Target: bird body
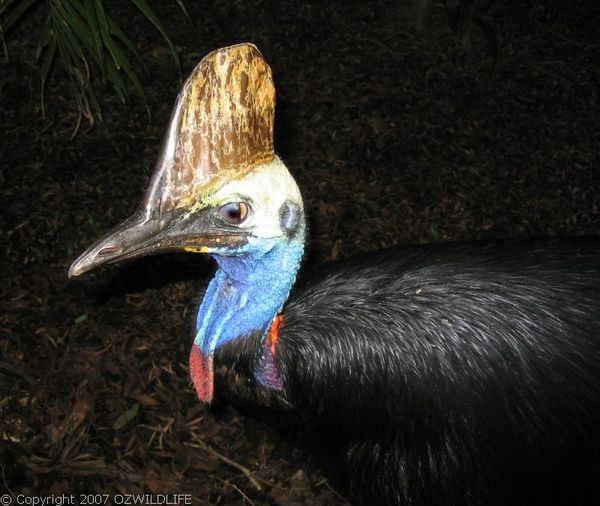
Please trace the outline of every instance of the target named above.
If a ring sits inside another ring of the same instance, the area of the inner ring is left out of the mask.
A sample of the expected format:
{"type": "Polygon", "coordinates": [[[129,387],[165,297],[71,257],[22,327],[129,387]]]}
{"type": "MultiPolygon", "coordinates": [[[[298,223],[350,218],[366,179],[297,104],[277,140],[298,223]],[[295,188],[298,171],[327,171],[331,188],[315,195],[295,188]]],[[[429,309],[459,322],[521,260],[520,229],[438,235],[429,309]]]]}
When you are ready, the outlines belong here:
{"type": "Polygon", "coordinates": [[[587,504],[591,493],[599,494],[600,462],[600,239],[535,240],[480,244],[447,244],[408,246],[332,265],[310,278],[296,279],[303,257],[306,228],[302,195],[287,168],[272,151],[274,96],[270,70],[254,46],[244,44],[212,52],[198,66],[179,97],[165,147],[140,212],[89,248],[70,268],[73,276],[102,264],[175,248],[213,255],[219,266],[200,304],[190,359],[190,374],[201,401],[225,400],[310,441],[311,446],[334,462],[352,497],[359,503],[393,505],[587,504]]]}
{"type": "Polygon", "coordinates": [[[311,281],[301,281],[283,308],[283,324],[273,357],[283,388],[273,389],[256,379],[272,349],[259,332],[220,347],[216,355],[216,396],[277,424],[285,430],[309,436],[313,445],[334,460],[354,496],[376,504],[575,504],[596,486],[592,480],[600,468],[599,436],[600,418],[600,302],[600,241],[594,239],[513,241],[502,243],[445,244],[405,247],[354,259],[329,268],[311,281]]]}

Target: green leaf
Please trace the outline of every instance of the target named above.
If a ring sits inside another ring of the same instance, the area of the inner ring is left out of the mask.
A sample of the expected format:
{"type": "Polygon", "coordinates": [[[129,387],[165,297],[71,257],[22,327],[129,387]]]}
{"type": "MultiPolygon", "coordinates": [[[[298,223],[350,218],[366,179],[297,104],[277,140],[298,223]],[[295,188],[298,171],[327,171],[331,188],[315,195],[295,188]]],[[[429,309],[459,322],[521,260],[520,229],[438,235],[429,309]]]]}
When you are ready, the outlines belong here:
{"type": "Polygon", "coordinates": [[[92,125],[95,117],[101,118],[101,111],[94,90],[89,84],[89,71],[87,61],[84,56],[82,50],[78,45],[76,40],[62,20],[58,12],[52,11],[53,21],[53,27],[56,33],[56,40],[60,57],[63,62],[69,78],[77,90],[76,98],[80,116],[74,131],[72,137],[77,133],[81,119],[81,115],[85,116],[92,125]]]}
{"type": "Polygon", "coordinates": [[[178,55],[175,47],[168,34],[166,30],[154,11],[146,1],[147,0],[131,0],[135,5],[158,30],[161,34],[171,50],[171,54],[178,68],[180,65],[178,55]]]}
{"type": "Polygon", "coordinates": [[[88,315],[86,314],[81,314],[81,315],[77,317],[74,319],[74,323],[75,325],[79,325],[86,321],[88,319],[88,315]]]}
{"type": "Polygon", "coordinates": [[[52,16],[49,15],[46,20],[43,27],[39,37],[38,43],[35,54],[36,60],[38,60],[42,54],[44,49],[49,43],[51,38],[53,38],[54,34],[51,35],[52,29],[52,16]]]}
{"type": "Polygon", "coordinates": [[[144,68],[146,71],[147,68],[132,42],[120,28],[112,19],[109,19],[109,25],[110,33],[119,39],[125,46],[136,58],[144,68]]]}
{"type": "MultiPolygon", "coordinates": [[[[8,32],[11,28],[21,17],[29,7],[31,7],[36,0],[22,0],[20,4],[12,10],[0,24],[0,31],[4,33],[8,32]]],[[[1,7],[0,14],[2,14],[6,8],[10,5],[14,3],[12,1],[1,7]]]]}
{"type": "Polygon", "coordinates": [[[72,5],[84,20],[92,36],[92,47],[91,51],[97,55],[96,61],[100,67],[103,74],[105,70],[104,65],[104,52],[100,32],[100,28],[95,9],[93,0],[87,0],[79,1],[75,0],[72,5]]]}
{"type": "Polygon", "coordinates": [[[45,90],[48,77],[51,68],[54,62],[56,56],[57,44],[55,38],[52,41],[44,52],[42,57],[41,70],[41,76],[42,80],[40,93],[41,95],[41,108],[43,117],[45,117],[45,90]]]}
{"type": "Polygon", "coordinates": [[[0,0],[0,16],[4,13],[9,6],[13,4],[16,0],[0,0]]]}
{"type": "Polygon", "coordinates": [[[89,25],[79,14],[71,2],[67,1],[57,2],[57,11],[61,14],[65,24],[79,41],[81,42],[92,56],[98,65],[102,66],[102,52],[98,53],[95,48],[94,37],[93,31],[89,25]]]}
{"type": "Polygon", "coordinates": [[[188,13],[184,3],[182,0],[176,0],[176,2],[184,13],[189,22],[191,23],[192,21],[188,13]]]}
{"type": "MultiPolygon", "coordinates": [[[[61,57],[63,57],[67,54],[72,67],[75,68],[82,65],[87,69],[87,63],[82,49],[76,38],[71,31],[68,21],[61,14],[60,8],[52,11],[54,19],[53,25],[57,34],[59,43],[61,41],[65,52],[60,51],[60,43],[59,46],[59,50],[61,53],[61,57]]],[[[67,70],[72,70],[71,68],[67,68],[67,70]]],[[[87,71],[84,74],[89,75],[87,71]]]]}
{"type": "Polygon", "coordinates": [[[7,8],[11,6],[16,0],[0,0],[0,17],[7,9],[7,8]]]}
{"type": "Polygon", "coordinates": [[[124,411],[115,421],[112,426],[114,430],[120,430],[124,428],[127,424],[135,418],[139,411],[140,405],[139,403],[135,403],[131,408],[124,411]]]}
{"type": "Polygon", "coordinates": [[[113,60],[107,61],[107,78],[113,85],[115,91],[123,103],[127,101],[127,90],[124,82],[113,60]]]}
{"type": "Polygon", "coordinates": [[[133,84],[136,90],[146,103],[146,98],[144,90],[127,57],[116,43],[112,39],[104,41],[108,50],[113,58],[116,68],[120,70],[122,69],[133,84]]]}
{"type": "MultiPolygon", "coordinates": [[[[149,111],[144,88],[132,64],[133,58],[146,70],[145,64],[138,51],[127,35],[108,14],[105,0],[38,0],[47,11],[47,19],[40,31],[35,55],[39,65],[42,84],[41,88],[42,112],[44,108],[44,96],[45,86],[56,64],[62,65],[76,92],[75,98],[80,114],[75,134],[83,115],[93,124],[96,117],[101,119],[101,111],[95,87],[99,77],[112,85],[114,91],[123,102],[127,102],[132,88],[141,97],[149,111]]],[[[28,10],[36,4],[36,0],[0,0],[0,42],[4,41],[4,33],[29,14],[28,10]]],[[[161,21],[147,0],[131,0],[136,7],[159,32],[168,45],[173,59],[179,70],[180,64],[176,49],[161,21]]],[[[175,0],[181,10],[190,19],[183,0],[175,0]]]]}
{"type": "Polygon", "coordinates": [[[44,86],[47,81],[48,75],[54,61],[56,55],[57,45],[56,39],[52,35],[52,37],[42,55],[41,60],[41,67],[42,86],[44,86]]]}

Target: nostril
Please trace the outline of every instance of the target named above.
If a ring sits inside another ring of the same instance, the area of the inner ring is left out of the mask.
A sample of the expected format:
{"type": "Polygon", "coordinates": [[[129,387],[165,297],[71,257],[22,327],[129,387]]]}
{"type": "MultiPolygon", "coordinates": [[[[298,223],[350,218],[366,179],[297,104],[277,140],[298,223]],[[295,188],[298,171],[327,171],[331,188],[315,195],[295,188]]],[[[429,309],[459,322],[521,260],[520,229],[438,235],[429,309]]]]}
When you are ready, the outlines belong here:
{"type": "Polygon", "coordinates": [[[103,256],[115,254],[121,252],[121,248],[113,246],[114,247],[109,247],[101,249],[98,253],[98,256],[103,256]]]}

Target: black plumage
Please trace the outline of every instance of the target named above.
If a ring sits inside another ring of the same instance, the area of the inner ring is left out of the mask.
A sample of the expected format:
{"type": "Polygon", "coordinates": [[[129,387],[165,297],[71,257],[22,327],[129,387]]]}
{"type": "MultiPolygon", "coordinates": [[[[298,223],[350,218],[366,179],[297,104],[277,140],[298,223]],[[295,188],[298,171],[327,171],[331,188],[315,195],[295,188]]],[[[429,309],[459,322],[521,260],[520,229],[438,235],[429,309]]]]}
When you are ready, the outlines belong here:
{"type": "Polygon", "coordinates": [[[354,500],[367,504],[584,504],[597,495],[600,471],[600,239],[573,239],[476,244],[444,244],[407,247],[370,255],[327,268],[313,281],[301,281],[284,308],[285,321],[275,357],[285,388],[280,391],[264,387],[254,377],[265,352],[258,335],[226,344],[215,353],[216,395],[307,439],[337,467],[354,500]]]}

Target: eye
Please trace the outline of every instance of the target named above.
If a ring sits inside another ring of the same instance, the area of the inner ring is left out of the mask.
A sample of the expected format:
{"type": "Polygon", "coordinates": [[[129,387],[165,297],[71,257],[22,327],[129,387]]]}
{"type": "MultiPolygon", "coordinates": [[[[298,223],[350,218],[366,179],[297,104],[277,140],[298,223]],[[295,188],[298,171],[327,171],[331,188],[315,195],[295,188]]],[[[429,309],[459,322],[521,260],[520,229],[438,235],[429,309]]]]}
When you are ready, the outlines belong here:
{"type": "Polygon", "coordinates": [[[242,202],[232,202],[224,205],[219,208],[219,215],[229,223],[234,224],[241,224],[247,217],[249,213],[249,207],[246,203],[242,202]]]}

